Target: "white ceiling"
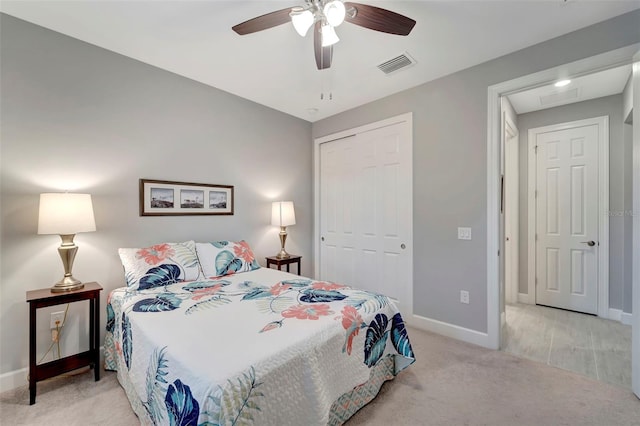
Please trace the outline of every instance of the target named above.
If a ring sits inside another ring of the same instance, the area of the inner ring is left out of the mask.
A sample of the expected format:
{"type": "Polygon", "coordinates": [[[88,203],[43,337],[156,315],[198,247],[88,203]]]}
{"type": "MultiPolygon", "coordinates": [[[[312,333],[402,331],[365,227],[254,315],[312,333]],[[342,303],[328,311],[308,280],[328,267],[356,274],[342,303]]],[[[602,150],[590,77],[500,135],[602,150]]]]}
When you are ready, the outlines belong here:
{"type": "Polygon", "coordinates": [[[573,103],[622,93],[632,71],[632,66],[629,64],[578,77],[570,78],[570,84],[559,89],[552,84],[514,94],[508,96],[509,100],[517,113],[521,114],[573,103]]]}
{"type": "Polygon", "coordinates": [[[287,24],[250,35],[239,36],[231,30],[232,26],[259,15],[303,3],[303,0],[221,1],[157,1],[87,0],[63,1],[1,0],[0,11],[220,89],[312,122],[543,41],[639,8],[640,0],[614,0],[424,1],[363,1],[413,18],[418,22],[409,37],[384,34],[346,23],[336,29],[341,40],[335,47],[332,68],[318,72],[314,62],[312,33],[302,38],[287,24]],[[418,63],[413,66],[386,76],[376,65],[407,51],[418,63]]]}

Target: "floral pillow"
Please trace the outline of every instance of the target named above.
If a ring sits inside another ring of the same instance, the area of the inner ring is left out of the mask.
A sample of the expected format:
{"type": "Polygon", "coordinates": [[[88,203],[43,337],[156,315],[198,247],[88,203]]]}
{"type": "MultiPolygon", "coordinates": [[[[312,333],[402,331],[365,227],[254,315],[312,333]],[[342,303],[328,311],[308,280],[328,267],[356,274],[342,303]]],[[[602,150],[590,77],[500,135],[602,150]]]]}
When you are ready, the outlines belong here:
{"type": "Polygon", "coordinates": [[[179,282],[197,280],[200,275],[200,269],[194,241],[187,241],[182,243],[164,243],[145,248],[120,248],[118,252],[125,271],[125,276],[128,288],[143,290],[167,285],[179,282]]]}
{"type": "Polygon", "coordinates": [[[197,253],[205,278],[213,278],[238,273],[251,271],[260,268],[250,247],[247,242],[243,241],[238,242],[224,241],[218,241],[209,243],[196,243],[197,253]]]}

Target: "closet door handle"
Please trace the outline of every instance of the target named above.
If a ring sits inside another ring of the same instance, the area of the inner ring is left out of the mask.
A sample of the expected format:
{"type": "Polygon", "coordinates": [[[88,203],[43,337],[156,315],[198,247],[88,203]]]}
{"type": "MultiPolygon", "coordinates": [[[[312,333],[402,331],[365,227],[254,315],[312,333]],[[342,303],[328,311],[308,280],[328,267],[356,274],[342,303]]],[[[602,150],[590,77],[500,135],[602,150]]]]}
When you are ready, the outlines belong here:
{"type": "Polygon", "coordinates": [[[592,240],[590,241],[584,241],[580,243],[586,244],[591,247],[595,246],[596,242],[592,240]]]}

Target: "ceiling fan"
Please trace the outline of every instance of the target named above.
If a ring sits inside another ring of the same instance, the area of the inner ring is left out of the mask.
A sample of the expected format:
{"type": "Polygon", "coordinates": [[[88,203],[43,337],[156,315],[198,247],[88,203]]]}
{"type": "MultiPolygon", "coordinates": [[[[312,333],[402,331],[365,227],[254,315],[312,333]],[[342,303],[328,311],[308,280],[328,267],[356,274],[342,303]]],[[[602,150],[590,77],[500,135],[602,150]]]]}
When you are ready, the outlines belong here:
{"type": "Polygon", "coordinates": [[[388,10],[373,6],[339,0],[305,0],[306,4],[276,11],[248,20],[232,27],[235,32],[240,35],[250,34],[284,24],[291,21],[297,32],[304,38],[310,28],[314,25],[314,45],[316,65],[319,70],[328,69],[331,65],[333,50],[333,45],[339,41],[335,28],[345,21],[366,28],[386,33],[405,36],[409,34],[417,22],[410,18],[388,10]]]}

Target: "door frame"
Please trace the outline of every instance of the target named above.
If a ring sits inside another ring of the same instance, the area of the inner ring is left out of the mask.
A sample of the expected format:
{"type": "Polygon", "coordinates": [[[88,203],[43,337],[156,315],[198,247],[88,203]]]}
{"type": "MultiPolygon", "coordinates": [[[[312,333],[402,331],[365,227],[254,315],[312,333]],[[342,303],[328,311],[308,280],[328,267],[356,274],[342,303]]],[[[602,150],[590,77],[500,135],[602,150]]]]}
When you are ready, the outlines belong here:
{"type": "Polygon", "coordinates": [[[408,192],[411,196],[409,208],[409,230],[406,243],[407,248],[406,253],[408,257],[408,271],[407,288],[401,289],[401,294],[405,294],[406,304],[409,311],[406,315],[407,319],[413,317],[413,112],[403,114],[320,137],[314,138],[313,157],[314,179],[313,238],[314,277],[320,277],[320,226],[320,145],[326,143],[353,136],[365,132],[401,123],[405,123],[408,127],[408,132],[410,141],[410,159],[409,163],[410,187],[408,192]]]}
{"type": "Polygon", "coordinates": [[[640,168],[640,51],[633,58],[633,123],[633,149],[633,181],[632,185],[633,209],[632,238],[632,359],[632,389],[636,396],[640,397],[640,213],[640,168]]]}
{"type": "Polygon", "coordinates": [[[536,268],[536,242],[535,238],[537,213],[535,196],[537,183],[537,168],[535,148],[536,135],[552,131],[559,131],[579,127],[594,125],[598,126],[598,246],[597,309],[598,317],[609,319],[609,214],[609,152],[609,116],[601,116],[529,129],[527,153],[528,161],[528,187],[527,191],[528,207],[528,266],[527,275],[528,291],[527,298],[529,304],[536,304],[536,286],[535,282],[536,268]]]}
{"type": "MultiPolygon", "coordinates": [[[[587,58],[489,86],[487,90],[487,273],[487,347],[498,350],[500,345],[500,311],[499,252],[501,233],[499,224],[500,216],[500,124],[501,110],[500,97],[524,90],[548,84],[562,77],[576,77],[604,69],[632,63],[633,57],[640,48],[640,43],[638,43],[587,58]]],[[[634,269],[633,290],[635,302],[640,294],[640,278],[634,269]]],[[[640,247],[640,234],[637,230],[638,218],[634,219],[634,255],[640,247]]],[[[637,324],[640,316],[640,309],[635,309],[640,303],[634,303],[634,317],[637,324]]],[[[640,175],[640,161],[634,161],[634,176],[640,175]]],[[[634,203],[640,202],[637,196],[640,192],[640,188],[634,185],[634,203]]],[[[640,110],[640,99],[634,97],[634,110],[640,110]]],[[[634,156],[640,154],[636,154],[635,147],[640,145],[634,133],[634,156]]],[[[640,352],[631,354],[640,359],[640,352]]]]}

